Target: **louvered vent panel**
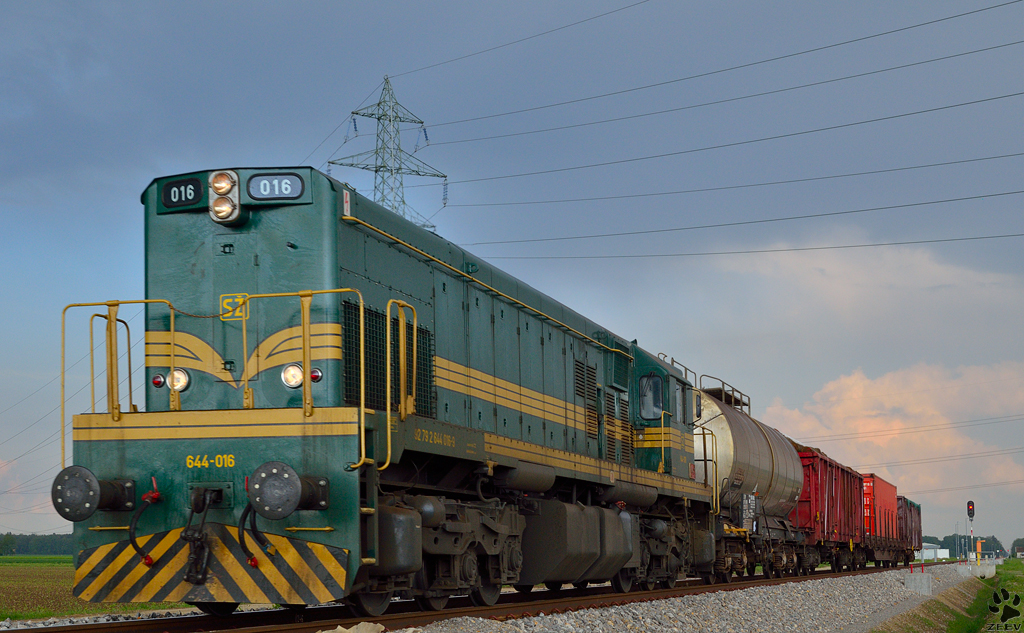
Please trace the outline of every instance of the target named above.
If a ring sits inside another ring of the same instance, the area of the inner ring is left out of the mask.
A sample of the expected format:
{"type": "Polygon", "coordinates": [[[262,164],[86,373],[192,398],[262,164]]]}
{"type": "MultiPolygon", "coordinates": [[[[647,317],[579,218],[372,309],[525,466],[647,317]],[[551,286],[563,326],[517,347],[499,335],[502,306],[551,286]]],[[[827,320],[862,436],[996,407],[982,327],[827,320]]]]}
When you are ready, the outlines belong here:
{"type": "Polygon", "coordinates": [[[618,461],[618,447],[619,443],[618,434],[618,421],[615,416],[616,411],[615,400],[615,393],[610,390],[605,393],[605,408],[606,458],[611,461],[618,461]]]}
{"type": "Polygon", "coordinates": [[[586,430],[588,438],[596,440],[599,436],[599,425],[597,399],[596,365],[592,366],[587,365],[585,368],[585,404],[586,430]]]}

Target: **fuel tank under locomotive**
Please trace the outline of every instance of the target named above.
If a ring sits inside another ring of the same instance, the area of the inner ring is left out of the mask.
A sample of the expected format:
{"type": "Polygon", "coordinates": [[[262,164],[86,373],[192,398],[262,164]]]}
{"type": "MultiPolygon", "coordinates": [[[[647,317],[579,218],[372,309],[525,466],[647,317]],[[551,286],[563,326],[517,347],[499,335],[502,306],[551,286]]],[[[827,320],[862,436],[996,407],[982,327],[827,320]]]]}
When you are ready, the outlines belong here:
{"type": "Polygon", "coordinates": [[[721,513],[743,527],[751,529],[749,523],[762,517],[781,519],[787,518],[799,499],[803,483],[803,474],[800,457],[787,437],[774,428],[764,425],[742,412],[701,390],[702,416],[695,421],[698,427],[704,426],[712,431],[716,440],[713,445],[711,437],[695,436],[694,449],[698,481],[703,481],[705,462],[709,471],[708,482],[716,477],[715,466],[711,461],[703,462],[706,450],[717,461],[717,482],[720,492],[721,513]],[[744,496],[756,494],[759,506],[755,513],[751,507],[744,513],[742,508],[744,496]]]}

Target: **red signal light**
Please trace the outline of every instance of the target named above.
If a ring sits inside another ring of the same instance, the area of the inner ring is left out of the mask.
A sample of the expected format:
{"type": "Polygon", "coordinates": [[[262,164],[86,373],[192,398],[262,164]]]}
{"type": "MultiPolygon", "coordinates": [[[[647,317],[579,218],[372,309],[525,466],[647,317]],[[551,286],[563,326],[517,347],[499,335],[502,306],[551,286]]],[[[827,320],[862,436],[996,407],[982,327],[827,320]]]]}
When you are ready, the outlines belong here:
{"type": "Polygon", "coordinates": [[[154,387],[159,388],[163,387],[166,383],[165,377],[160,374],[155,374],[152,379],[152,383],[154,387]]]}
{"type": "Polygon", "coordinates": [[[973,501],[968,501],[967,510],[968,515],[969,519],[973,519],[975,514],[975,506],[973,501]]]}

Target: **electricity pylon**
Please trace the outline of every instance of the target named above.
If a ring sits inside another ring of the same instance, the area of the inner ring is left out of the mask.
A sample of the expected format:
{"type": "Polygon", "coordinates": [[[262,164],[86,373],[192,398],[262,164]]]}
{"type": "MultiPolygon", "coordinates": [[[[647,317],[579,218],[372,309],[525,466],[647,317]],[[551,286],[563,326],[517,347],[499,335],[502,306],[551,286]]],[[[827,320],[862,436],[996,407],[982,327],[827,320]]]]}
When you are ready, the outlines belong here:
{"type": "Polygon", "coordinates": [[[376,149],[329,162],[334,165],[354,167],[375,172],[374,198],[376,202],[420,226],[432,230],[436,227],[406,203],[404,196],[403,175],[424,176],[446,179],[445,175],[401,149],[399,123],[411,123],[423,126],[424,122],[398,103],[388,78],[385,76],[379,100],[376,104],[352,112],[352,114],[377,120],[376,149]]]}

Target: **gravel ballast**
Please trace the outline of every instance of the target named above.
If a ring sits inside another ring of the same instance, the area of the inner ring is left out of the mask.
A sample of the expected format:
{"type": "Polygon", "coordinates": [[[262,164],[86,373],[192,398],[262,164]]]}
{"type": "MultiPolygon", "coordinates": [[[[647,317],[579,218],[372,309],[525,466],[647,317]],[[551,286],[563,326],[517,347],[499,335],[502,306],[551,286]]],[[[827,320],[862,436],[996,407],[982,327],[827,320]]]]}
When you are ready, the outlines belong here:
{"type": "MultiPolygon", "coordinates": [[[[882,573],[816,580],[740,590],[710,593],[596,609],[588,609],[567,613],[524,618],[502,622],[476,618],[457,618],[432,624],[422,628],[403,629],[400,633],[617,633],[632,631],[756,631],[769,633],[827,631],[864,632],[888,618],[920,604],[926,597],[905,589],[902,577],[910,571],[902,568],[882,573]]],[[[957,572],[953,564],[929,568],[927,572],[933,575],[933,595],[965,580],[957,572]]]]}

